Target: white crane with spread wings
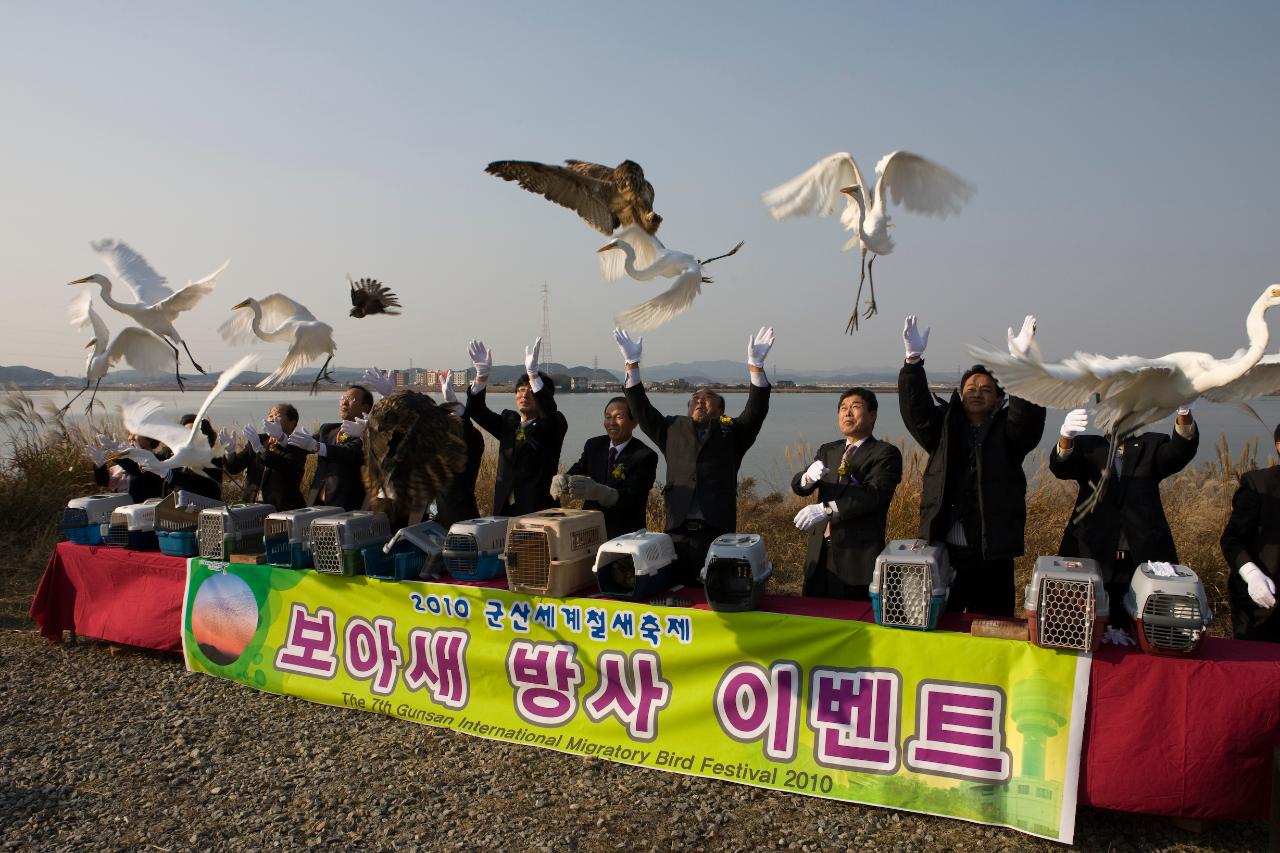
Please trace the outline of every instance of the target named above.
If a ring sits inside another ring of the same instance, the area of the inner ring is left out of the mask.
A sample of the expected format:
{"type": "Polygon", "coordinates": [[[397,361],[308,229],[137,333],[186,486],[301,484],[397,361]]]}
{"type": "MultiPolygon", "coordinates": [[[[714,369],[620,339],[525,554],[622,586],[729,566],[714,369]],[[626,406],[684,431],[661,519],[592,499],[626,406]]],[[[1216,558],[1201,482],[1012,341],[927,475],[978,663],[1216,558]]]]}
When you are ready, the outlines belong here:
{"type": "Polygon", "coordinates": [[[123,360],[132,368],[150,374],[162,374],[167,371],[172,353],[169,344],[151,332],[136,326],[127,326],[112,338],[106,324],[92,307],[92,290],[83,290],[72,302],[68,309],[68,319],[75,328],[93,327],[94,337],[85,348],[92,350],[86,361],[86,385],[60,409],[59,413],[65,413],[80,396],[92,386],[91,397],[85,412],[91,412],[100,384],[111,368],[123,360]]]}
{"type": "Polygon", "coordinates": [[[261,299],[248,298],[233,307],[234,315],[220,326],[218,331],[225,341],[237,346],[260,340],[270,342],[289,341],[289,347],[281,364],[269,375],[258,383],[257,387],[264,388],[284,381],[322,355],[327,357],[311,387],[312,394],[321,380],[333,381],[327,367],[337,351],[331,325],[319,320],[303,305],[280,293],[273,293],[261,299]]]}

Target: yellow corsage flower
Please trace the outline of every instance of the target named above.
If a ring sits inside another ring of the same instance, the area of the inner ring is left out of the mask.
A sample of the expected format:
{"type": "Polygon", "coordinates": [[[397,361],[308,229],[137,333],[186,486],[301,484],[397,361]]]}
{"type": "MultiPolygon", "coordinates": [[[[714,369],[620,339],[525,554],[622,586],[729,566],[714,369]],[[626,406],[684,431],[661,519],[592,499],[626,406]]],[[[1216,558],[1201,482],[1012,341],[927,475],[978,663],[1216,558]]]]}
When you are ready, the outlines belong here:
{"type": "Polygon", "coordinates": [[[611,470],[610,475],[614,480],[621,480],[625,478],[625,471],[621,463],[617,463],[611,470]]]}
{"type": "Polygon", "coordinates": [[[526,441],[527,437],[525,431],[521,428],[515,433],[515,443],[518,445],[522,444],[526,441]]]}

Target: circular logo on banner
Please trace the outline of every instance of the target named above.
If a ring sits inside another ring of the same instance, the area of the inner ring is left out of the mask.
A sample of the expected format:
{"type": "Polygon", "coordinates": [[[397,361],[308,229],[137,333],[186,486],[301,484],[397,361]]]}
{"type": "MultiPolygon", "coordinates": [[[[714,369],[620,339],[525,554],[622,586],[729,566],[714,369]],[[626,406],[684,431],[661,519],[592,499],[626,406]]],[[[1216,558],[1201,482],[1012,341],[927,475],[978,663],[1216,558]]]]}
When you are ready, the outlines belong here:
{"type": "Polygon", "coordinates": [[[191,623],[193,636],[200,650],[208,660],[219,665],[227,665],[236,661],[247,647],[258,627],[258,605],[251,589],[244,580],[234,574],[216,574],[207,578],[197,592],[192,607],[191,623]]]}

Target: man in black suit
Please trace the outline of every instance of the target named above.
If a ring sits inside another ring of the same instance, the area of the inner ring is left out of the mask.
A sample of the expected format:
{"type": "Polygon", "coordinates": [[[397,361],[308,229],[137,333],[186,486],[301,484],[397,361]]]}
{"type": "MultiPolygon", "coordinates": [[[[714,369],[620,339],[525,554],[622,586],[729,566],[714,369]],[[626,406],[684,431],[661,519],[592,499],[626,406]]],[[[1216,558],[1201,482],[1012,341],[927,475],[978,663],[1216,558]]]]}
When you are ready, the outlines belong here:
{"type": "Polygon", "coordinates": [[[680,566],[682,584],[697,584],[709,545],[717,536],[737,530],[737,476],[741,461],[755,440],[768,413],[770,389],[763,363],[774,341],[773,328],[763,328],[748,341],[748,362],[751,383],[746,405],[738,418],[725,417],[723,397],[707,389],[699,389],[690,398],[687,415],[665,417],[652,405],[640,380],[639,369],[643,338],[632,340],[626,332],[615,328],[615,337],[625,361],[626,377],[624,385],[626,398],[642,430],[664,455],[667,467],[664,493],[667,533],[673,538],[680,566]]]}
{"type": "MultiPolygon", "coordinates": [[[[1276,578],[1280,576],[1280,465],[1243,473],[1232,501],[1232,511],[1221,538],[1223,555],[1232,570],[1227,580],[1234,638],[1280,643],[1280,620],[1276,607],[1276,578]]],[[[1276,450],[1280,455],[1280,425],[1273,434],[1276,450]]]]}
{"type": "MultiPolygon", "coordinates": [[[[1127,629],[1133,624],[1122,602],[1137,566],[1146,561],[1177,562],[1177,554],[1160,495],[1160,481],[1182,470],[1195,456],[1200,435],[1188,408],[1181,408],[1171,435],[1149,432],[1126,439],[1115,453],[1115,472],[1096,507],[1077,522],[1074,509],[1059,545],[1060,556],[1089,558],[1098,561],[1109,600],[1111,627],[1127,629]]],[[[1078,482],[1077,509],[1092,496],[1108,458],[1109,442],[1104,436],[1079,434],[1087,427],[1088,417],[1085,408],[1069,411],[1061,428],[1059,442],[1049,461],[1050,470],[1058,479],[1078,482]]],[[[1122,644],[1128,639],[1112,637],[1122,644]]]]}
{"type": "Polygon", "coordinates": [[[456,522],[473,519],[480,516],[475,493],[477,477],[483,458],[485,446],[484,438],[472,423],[452,386],[452,371],[445,371],[440,378],[442,406],[461,421],[466,449],[466,467],[456,475],[436,501],[436,509],[433,519],[447,530],[456,522]]]}
{"type": "Polygon", "coordinates": [[[811,466],[793,477],[792,488],[797,495],[806,496],[818,491],[819,502],[803,507],[794,520],[798,529],[811,531],[805,566],[803,592],[804,596],[870,601],[868,589],[877,557],[884,548],[889,507],[902,475],[902,453],[891,443],[878,440],[872,435],[879,406],[875,393],[862,387],[846,390],[838,401],[838,423],[844,439],[821,445],[811,466]]]}
{"type": "Polygon", "coordinates": [[[604,409],[604,435],[592,438],[585,443],[581,457],[564,475],[559,475],[552,481],[552,496],[562,496],[584,501],[584,509],[599,510],[604,514],[608,538],[613,538],[623,534],[645,529],[648,497],[656,478],[657,454],[633,434],[637,423],[625,397],[613,397],[604,409]]]}
{"type": "Polygon", "coordinates": [[[225,429],[219,436],[224,448],[223,469],[228,474],[245,473],[244,501],[268,503],[280,511],[296,509],[306,505],[301,486],[307,455],[301,448],[289,444],[287,439],[297,427],[299,418],[297,410],[292,404],[279,403],[271,407],[262,425],[262,434],[250,423],[243,428],[244,447],[237,450],[237,434],[225,429]]]}
{"type": "Polygon", "coordinates": [[[499,448],[492,514],[496,516],[518,516],[558,506],[550,493],[551,481],[556,474],[567,425],[564,415],[559,412],[554,397],[555,387],[551,378],[539,370],[540,337],[531,349],[526,347],[525,373],[517,380],[515,394],[516,409],[495,413],[487,407],[486,385],[493,360],[488,349],[481,341],[472,341],[468,351],[478,375],[468,391],[466,414],[476,424],[498,440],[499,448]]]}
{"type": "MultiPolygon", "coordinates": [[[[948,610],[1012,617],[1014,610],[1014,558],[1023,555],[1026,514],[1026,480],[1022,461],[1038,444],[1045,424],[1046,409],[1016,397],[1005,402],[1004,392],[984,365],[975,365],[963,374],[959,388],[945,403],[930,391],[922,359],[930,331],[920,332],[914,315],[907,317],[903,334],[906,358],[898,377],[899,403],[904,425],[928,455],[922,485],[919,538],[947,545],[950,563],[957,573],[948,599],[948,610]]],[[[1035,318],[1028,315],[1017,338],[1010,332],[1010,347],[1025,354],[1033,341],[1035,318]]]]}
{"type": "Polygon", "coordinates": [[[94,466],[94,480],[96,485],[114,492],[128,492],[134,502],[140,503],[150,499],[164,496],[167,492],[166,483],[162,476],[143,470],[130,458],[122,457],[109,464],[107,460],[108,456],[135,447],[150,451],[163,461],[172,453],[158,441],[144,436],[129,434],[124,444],[104,435],[98,436],[98,446],[92,445],[86,446],[86,455],[94,466]]]}
{"type": "Polygon", "coordinates": [[[368,414],[374,403],[373,395],[365,386],[349,385],[339,399],[340,422],[323,424],[318,434],[313,436],[296,429],[287,438],[287,444],[308,453],[317,453],[316,468],[310,491],[310,504],[320,506],[340,506],[349,511],[361,509],[365,501],[365,489],[362,477],[364,454],[362,436],[368,422],[368,414]]]}

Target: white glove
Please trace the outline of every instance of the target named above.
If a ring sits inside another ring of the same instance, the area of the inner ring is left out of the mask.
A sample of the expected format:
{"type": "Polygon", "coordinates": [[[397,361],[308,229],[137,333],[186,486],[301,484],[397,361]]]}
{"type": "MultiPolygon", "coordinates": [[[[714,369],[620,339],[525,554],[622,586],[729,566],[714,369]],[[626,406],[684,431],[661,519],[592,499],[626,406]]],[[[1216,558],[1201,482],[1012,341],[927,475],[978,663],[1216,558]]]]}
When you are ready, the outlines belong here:
{"type": "Polygon", "coordinates": [[[264,419],[261,424],[262,428],[261,431],[278,442],[284,442],[286,435],[282,427],[276,422],[264,419]]]}
{"type": "Polygon", "coordinates": [[[161,477],[167,480],[170,475],[170,469],[158,460],[153,454],[148,453],[141,454],[137,462],[140,471],[153,474],[161,477]]]}
{"type": "MultiPolygon", "coordinates": [[[[568,491],[569,483],[569,476],[562,474],[557,474],[552,479],[549,492],[552,498],[557,500],[568,491]]],[[[571,497],[570,494],[565,496],[571,497]]]]}
{"type": "Polygon", "coordinates": [[[1104,633],[1101,641],[1105,644],[1124,646],[1129,646],[1136,645],[1136,642],[1130,634],[1124,630],[1113,626],[1108,626],[1104,633]]]}
{"type": "Polygon", "coordinates": [[[642,354],[643,336],[633,339],[626,331],[615,327],[614,332],[615,340],[624,359],[624,363],[640,363],[642,354]]]}
{"type": "Polygon", "coordinates": [[[926,349],[931,329],[927,327],[922,335],[918,328],[917,315],[909,315],[905,320],[903,334],[904,347],[907,358],[922,357],[926,349]]]}
{"type": "Polygon", "coordinates": [[[99,434],[97,437],[98,444],[109,453],[118,453],[128,449],[129,445],[127,443],[119,441],[114,435],[99,434]]]}
{"type": "Polygon", "coordinates": [[[1238,573],[1247,583],[1249,596],[1259,607],[1267,609],[1273,608],[1276,604],[1275,593],[1275,584],[1256,564],[1249,562],[1239,568],[1238,573]]]}
{"type": "Polygon", "coordinates": [[[360,383],[367,386],[378,393],[381,396],[385,397],[393,390],[394,386],[390,378],[375,366],[367,369],[361,378],[360,383]]]}
{"type": "Polygon", "coordinates": [[[749,366],[759,369],[763,369],[765,360],[774,342],[774,332],[772,327],[763,327],[754,335],[749,337],[747,359],[749,366]]]}
{"type": "Polygon", "coordinates": [[[468,347],[468,354],[477,373],[477,379],[484,380],[488,377],[492,364],[492,358],[490,350],[481,341],[472,340],[468,347]]]}
{"type": "Polygon", "coordinates": [[[1032,315],[1027,315],[1019,333],[1015,336],[1012,328],[1008,328],[1008,346],[1010,355],[1024,360],[1030,357],[1034,343],[1034,336],[1036,328],[1036,317],[1032,315]]]}
{"type": "Polygon", "coordinates": [[[809,488],[819,481],[829,470],[825,464],[819,460],[815,460],[806,470],[801,477],[800,484],[802,488],[809,488]]]}
{"type": "Polygon", "coordinates": [[[222,448],[224,454],[234,453],[237,445],[237,433],[228,427],[220,430],[218,434],[218,441],[222,448]]]}
{"type": "Polygon", "coordinates": [[[1060,429],[1060,435],[1065,438],[1072,439],[1088,428],[1088,414],[1086,408],[1078,408],[1067,413],[1060,429]]]}
{"type": "Polygon", "coordinates": [[[246,424],[243,429],[243,433],[247,442],[248,446],[252,449],[255,454],[262,452],[262,444],[259,434],[252,424],[246,424]]]}
{"type": "Polygon", "coordinates": [[[1177,408],[1176,413],[1177,416],[1190,416],[1195,405],[1194,401],[1177,408]]]}
{"type": "Polygon", "coordinates": [[[444,403],[449,404],[459,402],[456,392],[452,385],[452,372],[447,370],[439,377],[441,395],[444,403]]]}
{"type": "Polygon", "coordinates": [[[542,338],[540,337],[535,340],[534,346],[525,348],[525,365],[526,373],[531,380],[538,376],[539,370],[539,357],[542,338]]]}
{"type": "Polygon", "coordinates": [[[803,507],[795,516],[794,523],[797,529],[804,531],[810,530],[828,521],[824,506],[820,504],[811,504],[803,507]]]}
{"type": "Polygon", "coordinates": [[[343,420],[340,428],[339,433],[353,439],[362,436],[368,425],[368,413],[354,420],[343,420]]]}
{"type": "Polygon", "coordinates": [[[85,446],[83,452],[85,456],[92,464],[95,468],[99,468],[105,465],[108,452],[104,449],[100,449],[94,445],[90,444],[85,446]]]}
{"type": "Polygon", "coordinates": [[[312,436],[301,430],[296,430],[288,436],[287,444],[301,449],[308,453],[315,453],[319,446],[319,442],[312,436]]]}
{"type": "Polygon", "coordinates": [[[611,507],[617,502],[618,496],[617,490],[597,482],[585,475],[575,475],[569,478],[569,491],[571,499],[586,501],[595,501],[607,507],[611,507]]]}

